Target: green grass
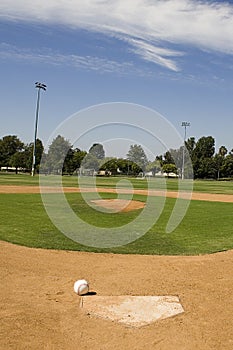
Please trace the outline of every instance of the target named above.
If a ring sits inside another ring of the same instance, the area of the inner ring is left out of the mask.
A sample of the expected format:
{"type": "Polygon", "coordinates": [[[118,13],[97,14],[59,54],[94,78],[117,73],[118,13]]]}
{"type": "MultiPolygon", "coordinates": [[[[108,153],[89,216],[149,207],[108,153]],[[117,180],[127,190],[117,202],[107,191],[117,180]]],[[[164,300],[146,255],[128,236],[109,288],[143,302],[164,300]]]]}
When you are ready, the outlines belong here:
{"type": "MultiPolygon", "coordinates": [[[[202,254],[233,249],[232,203],[205,202],[201,201],[192,201],[185,217],[175,231],[170,234],[165,233],[165,228],[176,200],[168,197],[161,216],[157,222],[146,234],[136,241],[125,246],[109,249],[100,249],[83,246],[71,240],[59,232],[47,216],[39,194],[0,194],[0,239],[22,245],[33,247],[87,251],[103,252],[149,254],[182,255],[202,254]]],[[[114,227],[128,223],[138,215],[139,211],[111,214],[101,213],[91,208],[85,203],[80,194],[66,194],[73,211],[90,224],[100,227],[114,227]]],[[[209,193],[233,194],[233,185],[231,181],[194,181],[194,191],[209,193]]],[[[39,176],[20,175],[0,173],[0,185],[25,185],[34,186],[39,184],[39,176]]],[[[115,188],[120,179],[116,177],[104,178],[98,177],[95,184],[99,187],[115,188]]],[[[64,176],[62,180],[64,186],[78,187],[78,178],[74,176],[64,176]]],[[[132,178],[130,180],[135,189],[147,189],[147,180],[132,178]]],[[[167,179],[167,190],[177,190],[177,180],[167,179]]],[[[57,185],[58,181],[57,176],[44,177],[45,183],[57,185]]],[[[102,198],[116,198],[117,194],[100,193],[102,198]]],[[[146,196],[135,195],[134,199],[145,201],[146,196]]],[[[83,186],[92,186],[87,177],[83,186]]],[[[152,178],[152,185],[157,189],[157,180],[152,178]]]]}
{"type": "MultiPolygon", "coordinates": [[[[219,194],[233,194],[233,181],[217,181],[195,180],[194,183],[194,192],[214,193],[219,194]]],[[[39,184],[39,176],[31,177],[30,175],[20,174],[17,175],[13,174],[0,173],[0,185],[30,185],[34,186],[39,184]]],[[[127,177],[96,177],[96,186],[101,187],[114,188],[120,180],[124,179],[127,180],[127,177]]],[[[78,176],[65,176],[62,178],[63,186],[72,187],[78,187],[78,176]]],[[[130,178],[129,179],[135,189],[147,189],[148,184],[146,179],[130,178]]],[[[178,187],[178,181],[175,179],[167,179],[166,182],[167,190],[172,191],[176,191],[178,187]]],[[[49,185],[51,184],[56,185],[58,182],[58,176],[44,176],[43,179],[44,183],[49,185]]],[[[159,185],[157,179],[151,179],[150,182],[152,184],[153,188],[157,189],[159,185]]],[[[82,186],[91,186],[90,182],[90,178],[83,179],[84,183],[82,186]]]]}
{"type": "MultiPolygon", "coordinates": [[[[231,249],[233,248],[232,203],[227,203],[192,201],[185,217],[181,223],[174,232],[169,234],[165,233],[166,224],[175,202],[175,199],[167,198],[165,207],[161,216],[158,221],[146,234],[136,241],[125,246],[108,249],[100,249],[83,246],[69,239],[58,231],[47,216],[39,194],[0,194],[0,239],[25,246],[55,249],[60,249],[101,252],[148,254],[183,255],[193,255],[209,253],[231,249]]],[[[98,212],[88,206],[83,200],[80,194],[75,194],[71,193],[66,195],[71,206],[75,213],[79,213],[83,220],[100,227],[102,227],[122,225],[132,220],[138,215],[139,211],[133,211],[129,213],[125,213],[107,214],[98,212]]],[[[114,194],[101,193],[103,198],[115,198],[114,194]]],[[[136,195],[134,199],[145,201],[147,197],[136,195]]],[[[54,194],[54,202],[56,206],[56,194],[54,194]]],[[[37,180],[32,178],[32,182],[37,180]]],[[[23,175],[22,179],[26,179],[23,175]]]]}
{"type": "Polygon", "coordinates": [[[25,185],[34,185],[34,186],[38,185],[39,179],[39,177],[37,176],[33,177],[28,174],[17,174],[10,173],[0,172],[0,185],[16,185],[20,186],[25,185]]]}

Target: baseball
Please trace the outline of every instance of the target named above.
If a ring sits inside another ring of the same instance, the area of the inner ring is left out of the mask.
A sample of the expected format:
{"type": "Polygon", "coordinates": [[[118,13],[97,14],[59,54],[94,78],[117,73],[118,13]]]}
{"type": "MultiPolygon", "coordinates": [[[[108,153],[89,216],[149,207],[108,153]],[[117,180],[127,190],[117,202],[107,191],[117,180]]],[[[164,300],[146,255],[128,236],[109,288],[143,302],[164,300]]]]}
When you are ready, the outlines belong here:
{"type": "Polygon", "coordinates": [[[89,284],[86,280],[82,279],[83,280],[77,280],[74,284],[74,290],[76,294],[81,295],[87,294],[89,290],[89,284]]]}

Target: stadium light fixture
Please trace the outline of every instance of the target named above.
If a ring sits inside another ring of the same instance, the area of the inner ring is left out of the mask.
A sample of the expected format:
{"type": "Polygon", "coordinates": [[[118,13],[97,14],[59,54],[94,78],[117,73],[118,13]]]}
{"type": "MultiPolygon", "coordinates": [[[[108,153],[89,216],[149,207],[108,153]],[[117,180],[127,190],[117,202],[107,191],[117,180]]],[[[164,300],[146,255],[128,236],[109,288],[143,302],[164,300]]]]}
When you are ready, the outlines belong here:
{"type": "Polygon", "coordinates": [[[36,88],[38,88],[37,100],[36,109],[35,125],[34,138],[33,155],[32,164],[32,168],[31,175],[34,176],[35,174],[36,156],[36,141],[37,137],[38,121],[39,113],[40,95],[40,91],[41,89],[45,91],[46,91],[47,86],[45,84],[38,82],[36,82],[35,85],[36,88]]]}
{"type": "Polygon", "coordinates": [[[184,175],[185,161],[185,149],[186,133],[187,127],[191,126],[190,125],[190,122],[189,122],[183,121],[185,122],[182,122],[181,126],[184,127],[184,140],[183,149],[182,164],[182,181],[185,177],[184,175]]]}

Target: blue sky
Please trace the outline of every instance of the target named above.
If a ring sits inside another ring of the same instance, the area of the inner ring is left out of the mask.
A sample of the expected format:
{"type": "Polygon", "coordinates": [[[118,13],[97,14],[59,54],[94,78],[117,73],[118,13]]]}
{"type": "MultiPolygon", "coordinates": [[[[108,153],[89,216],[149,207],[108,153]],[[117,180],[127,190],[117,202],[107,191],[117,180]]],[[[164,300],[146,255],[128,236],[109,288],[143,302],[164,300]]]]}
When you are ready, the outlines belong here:
{"type": "MultiPolygon", "coordinates": [[[[41,93],[38,136],[45,143],[60,123],[64,122],[69,116],[83,109],[97,104],[113,102],[125,102],[138,104],[155,110],[165,117],[182,136],[184,131],[181,126],[182,121],[189,121],[188,136],[193,136],[197,139],[202,136],[214,136],[217,149],[224,144],[230,152],[233,147],[232,127],[233,123],[233,1],[151,0],[83,0],[58,1],[0,0],[0,41],[1,83],[0,87],[1,101],[1,128],[0,137],[10,134],[17,134],[23,142],[33,142],[35,111],[37,92],[34,85],[37,80],[47,85],[47,91],[41,93]]],[[[124,151],[114,143],[115,150],[109,150],[107,155],[124,156],[124,151]]],[[[80,144],[80,148],[88,146],[80,144]]]]}

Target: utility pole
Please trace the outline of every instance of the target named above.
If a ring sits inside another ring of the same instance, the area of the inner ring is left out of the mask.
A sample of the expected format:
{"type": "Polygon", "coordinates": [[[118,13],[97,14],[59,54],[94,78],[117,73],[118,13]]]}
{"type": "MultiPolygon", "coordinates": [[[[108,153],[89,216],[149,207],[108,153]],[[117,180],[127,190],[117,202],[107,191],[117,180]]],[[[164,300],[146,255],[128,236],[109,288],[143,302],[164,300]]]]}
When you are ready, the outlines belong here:
{"type": "Polygon", "coordinates": [[[184,127],[184,139],[183,150],[182,165],[182,180],[184,180],[185,176],[184,176],[185,160],[185,148],[186,134],[186,130],[189,125],[190,127],[190,123],[185,121],[186,122],[182,122],[181,126],[184,127]]]}
{"type": "Polygon", "coordinates": [[[36,141],[37,137],[38,121],[39,113],[40,95],[40,91],[42,88],[45,92],[47,86],[44,84],[37,82],[35,84],[36,89],[37,87],[38,89],[37,99],[36,110],[35,124],[34,141],[33,152],[32,167],[31,176],[34,176],[35,174],[36,156],[36,141]]]}

